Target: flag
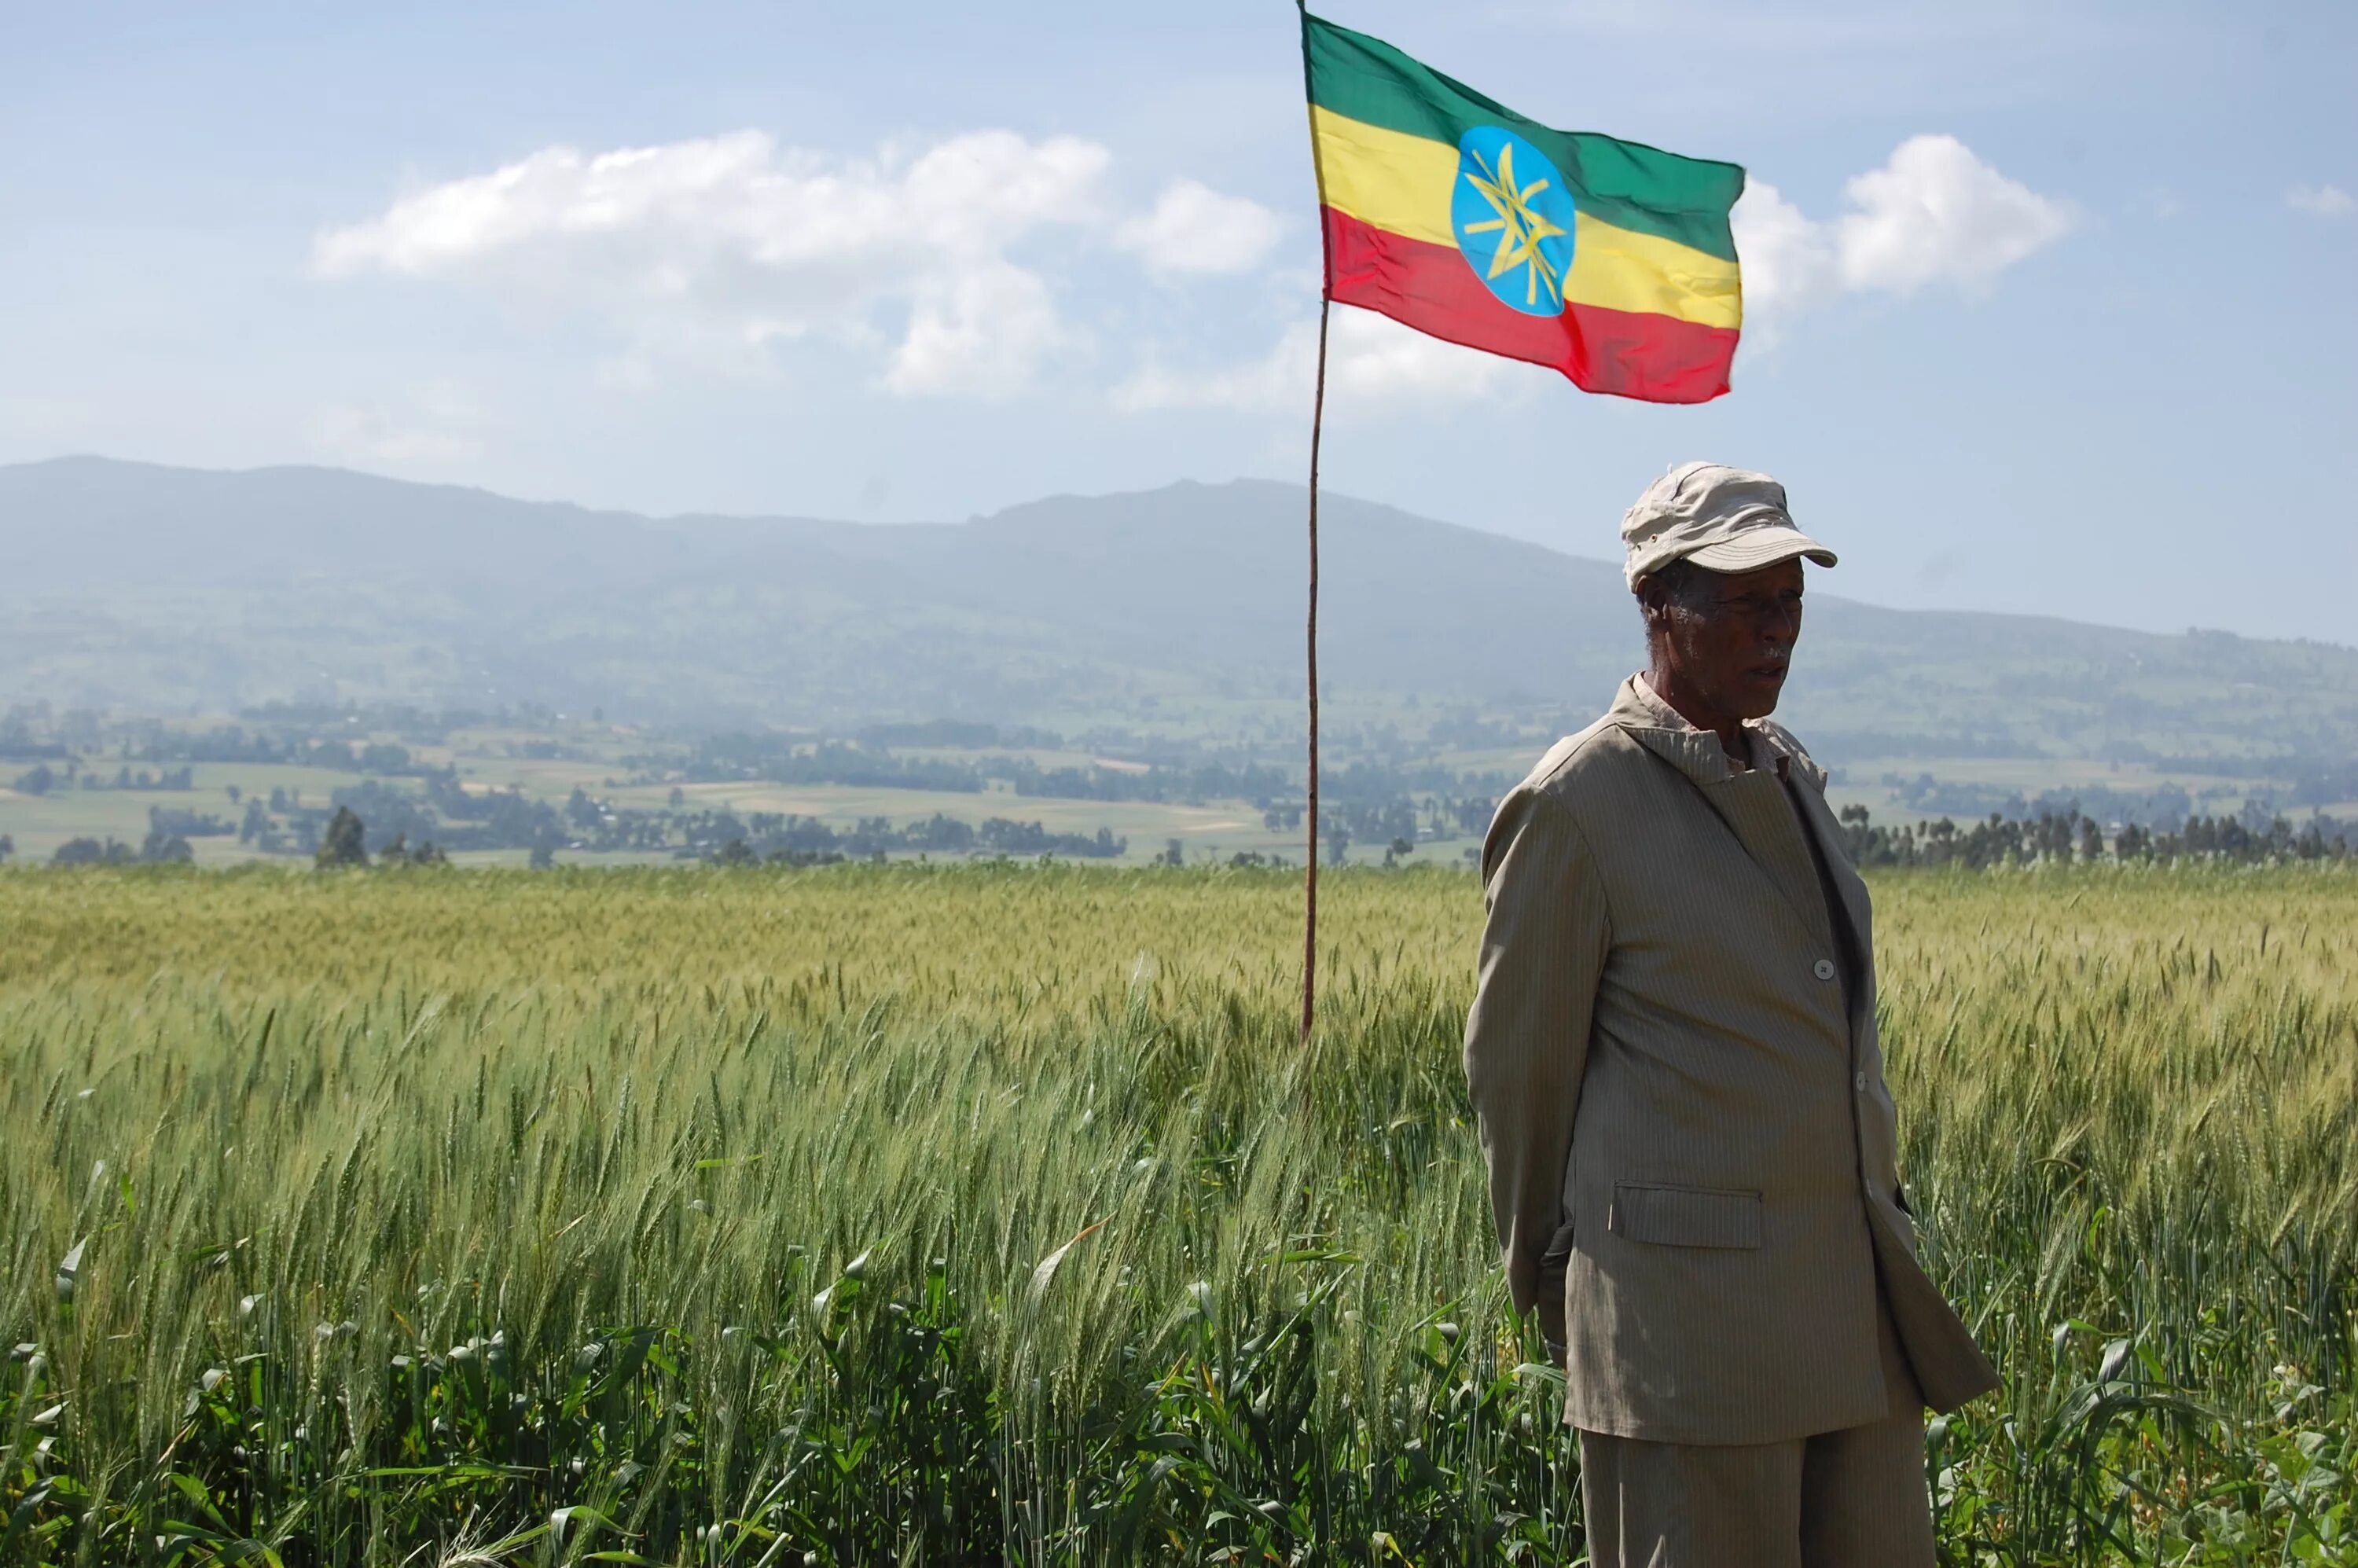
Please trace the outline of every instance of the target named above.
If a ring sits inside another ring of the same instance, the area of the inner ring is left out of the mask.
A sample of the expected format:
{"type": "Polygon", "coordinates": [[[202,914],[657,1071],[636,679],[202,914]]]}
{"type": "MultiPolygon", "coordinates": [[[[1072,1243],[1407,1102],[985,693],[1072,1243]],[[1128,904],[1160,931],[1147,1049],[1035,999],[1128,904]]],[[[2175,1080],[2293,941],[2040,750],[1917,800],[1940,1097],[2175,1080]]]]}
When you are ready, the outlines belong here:
{"type": "Polygon", "coordinates": [[[1677,156],[1601,135],[1556,131],[1529,120],[1376,39],[1304,14],[1302,20],[1312,135],[1324,229],[1326,297],[1379,312],[1422,332],[1487,352],[1557,368],[1585,390],[1664,403],[1702,403],[1724,394],[1741,325],[1741,287],[1728,213],[1745,187],[1740,166],[1677,156]]]}

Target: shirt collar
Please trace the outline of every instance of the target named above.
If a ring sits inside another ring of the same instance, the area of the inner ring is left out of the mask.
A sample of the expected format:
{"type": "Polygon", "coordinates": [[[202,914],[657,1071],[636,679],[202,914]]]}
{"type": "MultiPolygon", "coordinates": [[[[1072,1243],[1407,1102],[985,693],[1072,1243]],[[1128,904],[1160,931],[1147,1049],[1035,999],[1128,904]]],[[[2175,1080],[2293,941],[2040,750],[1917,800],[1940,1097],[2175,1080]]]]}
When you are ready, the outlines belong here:
{"type": "MultiPolygon", "coordinates": [[[[1658,695],[1642,671],[1625,680],[1607,719],[1630,733],[1633,738],[1701,784],[1718,784],[1736,775],[1717,733],[1698,729],[1658,695]]],[[[1770,730],[1753,720],[1744,724],[1751,767],[1771,773],[1780,780],[1790,776],[1792,757],[1770,730]]]]}

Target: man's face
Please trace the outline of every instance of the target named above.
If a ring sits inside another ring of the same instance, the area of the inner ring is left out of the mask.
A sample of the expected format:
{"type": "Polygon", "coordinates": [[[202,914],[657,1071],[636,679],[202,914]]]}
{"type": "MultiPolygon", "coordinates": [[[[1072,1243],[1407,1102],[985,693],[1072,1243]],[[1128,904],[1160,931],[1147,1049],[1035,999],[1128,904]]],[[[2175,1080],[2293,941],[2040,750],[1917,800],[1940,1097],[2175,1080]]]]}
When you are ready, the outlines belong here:
{"type": "Polygon", "coordinates": [[[1683,688],[1731,719],[1750,719],[1767,717],[1776,708],[1802,620],[1803,565],[1798,557],[1746,574],[1706,574],[1700,589],[1686,603],[1666,602],[1660,613],[1663,654],[1683,688]]]}

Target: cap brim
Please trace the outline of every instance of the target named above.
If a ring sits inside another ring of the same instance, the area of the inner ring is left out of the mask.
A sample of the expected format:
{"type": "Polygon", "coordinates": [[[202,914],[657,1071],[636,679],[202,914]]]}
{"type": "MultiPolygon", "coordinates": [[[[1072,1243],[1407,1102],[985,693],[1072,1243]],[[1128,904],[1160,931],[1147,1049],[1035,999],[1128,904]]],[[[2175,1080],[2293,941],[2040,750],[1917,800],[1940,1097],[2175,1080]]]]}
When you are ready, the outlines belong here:
{"type": "Polygon", "coordinates": [[[1817,541],[1789,525],[1750,529],[1736,538],[1713,544],[1686,555],[1685,558],[1706,569],[1727,574],[1755,570],[1794,557],[1805,557],[1822,567],[1832,568],[1837,564],[1837,556],[1817,541]]]}

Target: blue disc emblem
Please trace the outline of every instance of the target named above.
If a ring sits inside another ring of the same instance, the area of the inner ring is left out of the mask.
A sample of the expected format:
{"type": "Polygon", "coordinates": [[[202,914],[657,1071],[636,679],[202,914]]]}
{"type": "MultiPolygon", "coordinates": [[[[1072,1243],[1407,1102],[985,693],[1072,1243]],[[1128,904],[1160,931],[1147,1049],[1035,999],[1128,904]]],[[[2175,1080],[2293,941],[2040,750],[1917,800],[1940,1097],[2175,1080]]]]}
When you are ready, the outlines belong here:
{"type": "Polygon", "coordinates": [[[1529,141],[1499,126],[1476,126],[1466,133],[1460,142],[1458,174],[1453,188],[1451,221],[1461,253],[1495,297],[1518,311],[1544,318],[1561,314],[1564,308],[1564,286],[1574,251],[1575,206],[1559,169],[1529,141]]]}

